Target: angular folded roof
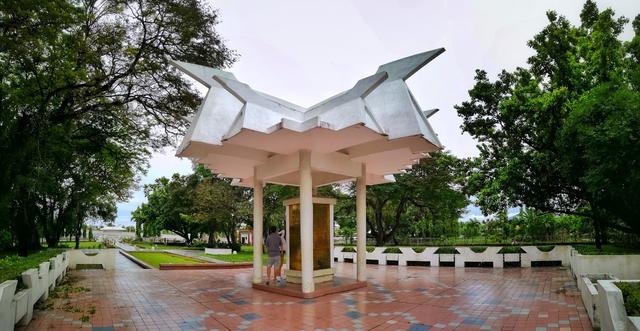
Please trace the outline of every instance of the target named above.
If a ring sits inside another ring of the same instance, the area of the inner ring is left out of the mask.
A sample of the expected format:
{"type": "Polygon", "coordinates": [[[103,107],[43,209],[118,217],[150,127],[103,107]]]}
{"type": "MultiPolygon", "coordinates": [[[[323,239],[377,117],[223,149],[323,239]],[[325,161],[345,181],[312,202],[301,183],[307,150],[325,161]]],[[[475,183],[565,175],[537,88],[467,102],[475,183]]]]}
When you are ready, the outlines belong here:
{"type": "MultiPolygon", "coordinates": [[[[307,149],[312,151],[313,186],[320,186],[354,179],[351,172],[335,170],[331,164],[336,163],[347,168],[362,163],[366,164],[368,186],[393,180],[389,175],[400,172],[428,153],[443,148],[427,119],[437,110],[422,110],[404,81],[444,51],[440,48],[381,65],[375,74],[360,80],[350,89],[310,107],[306,108],[253,89],[248,85],[237,80],[233,73],[174,60],[173,65],[210,89],[178,149],[177,155],[190,158],[206,166],[222,176],[236,179],[235,184],[249,187],[253,185],[254,168],[276,162],[294,164],[299,150],[307,149]]],[[[263,181],[289,185],[298,185],[297,169],[282,166],[280,171],[270,171],[263,181]]]]}

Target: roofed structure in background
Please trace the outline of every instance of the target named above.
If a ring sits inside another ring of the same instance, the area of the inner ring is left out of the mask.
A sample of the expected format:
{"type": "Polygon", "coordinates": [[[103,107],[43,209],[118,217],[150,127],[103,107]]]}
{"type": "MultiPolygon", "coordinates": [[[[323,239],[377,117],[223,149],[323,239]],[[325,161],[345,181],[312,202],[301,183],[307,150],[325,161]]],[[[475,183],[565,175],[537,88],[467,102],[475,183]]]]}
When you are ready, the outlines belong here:
{"type": "Polygon", "coordinates": [[[427,119],[438,109],[422,110],[405,81],[425,65],[445,51],[442,47],[385,64],[379,67],[376,73],[360,80],[350,89],[310,107],[306,108],[253,89],[248,85],[237,80],[233,73],[188,63],[174,61],[173,65],[210,89],[205,98],[178,150],[177,156],[190,158],[224,177],[234,178],[237,185],[252,187],[255,172],[266,182],[298,186],[298,151],[306,149],[312,151],[313,187],[351,180],[359,176],[360,165],[365,163],[367,185],[373,185],[393,181],[392,175],[406,169],[430,152],[443,148],[427,119]]]}

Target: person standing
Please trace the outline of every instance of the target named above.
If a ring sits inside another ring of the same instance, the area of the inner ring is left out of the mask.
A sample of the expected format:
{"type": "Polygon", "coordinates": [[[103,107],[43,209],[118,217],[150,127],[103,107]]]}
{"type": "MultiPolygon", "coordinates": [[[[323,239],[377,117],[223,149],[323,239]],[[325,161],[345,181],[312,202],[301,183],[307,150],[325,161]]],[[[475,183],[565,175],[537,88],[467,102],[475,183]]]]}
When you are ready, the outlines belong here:
{"type": "Polygon", "coordinates": [[[285,254],[287,246],[286,240],[285,237],[285,230],[280,230],[279,234],[281,241],[282,251],[281,249],[279,265],[277,267],[277,271],[276,276],[277,280],[281,282],[284,281],[284,277],[282,276],[282,272],[284,261],[285,254]]]}
{"type": "Polygon", "coordinates": [[[270,226],[270,233],[265,242],[268,254],[267,269],[267,278],[266,285],[270,285],[269,284],[271,277],[271,272],[273,268],[273,277],[274,283],[276,280],[276,275],[279,271],[275,268],[279,268],[280,262],[281,251],[283,251],[282,241],[279,235],[275,226],[270,226]]]}

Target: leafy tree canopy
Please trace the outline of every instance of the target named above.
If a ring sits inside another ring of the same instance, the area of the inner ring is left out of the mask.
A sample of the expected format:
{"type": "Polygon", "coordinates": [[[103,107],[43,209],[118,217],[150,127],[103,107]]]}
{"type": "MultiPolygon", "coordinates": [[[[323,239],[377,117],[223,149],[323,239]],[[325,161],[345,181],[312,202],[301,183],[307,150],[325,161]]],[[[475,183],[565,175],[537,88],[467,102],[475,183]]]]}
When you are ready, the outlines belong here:
{"type": "Polygon", "coordinates": [[[467,191],[478,197],[478,202],[485,213],[492,213],[516,205],[527,205],[542,211],[586,216],[595,221],[597,242],[604,225],[640,234],[640,223],[636,215],[640,200],[639,136],[640,126],[640,15],[635,18],[632,25],[635,35],[629,43],[617,39],[629,20],[623,17],[617,18],[611,8],[600,12],[594,2],[587,1],[580,15],[581,24],[575,27],[565,18],[552,11],[547,13],[549,24],[528,43],[535,53],[528,60],[529,68],[518,68],[512,72],[502,71],[493,82],[484,70],[476,70],[475,85],[469,92],[470,99],[454,107],[463,120],[462,129],[472,135],[479,143],[480,156],[471,165],[467,191]]]}
{"type": "Polygon", "coordinates": [[[39,229],[43,230],[48,241],[55,244],[63,228],[82,222],[89,216],[104,217],[113,215],[116,201],[126,198],[137,174],[144,169],[149,146],[159,147],[172,143],[175,136],[183,131],[188,117],[199,105],[199,96],[176,70],[169,66],[169,59],[183,60],[213,67],[224,67],[234,62],[235,54],[226,47],[214,29],[218,19],[216,12],[199,0],[141,1],[117,0],[53,0],[49,1],[0,1],[0,156],[0,222],[14,233],[22,255],[38,243],[39,229]]]}
{"type": "MultiPolygon", "coordinates": [[[[462,191],[462,180],[461,175],[462,162],[454,156],[446,152],[431,153],[431,157],[425,158],[404,173],[395,176],[396,182],[387,184],[376,185],[367,187],[367,227],[376,241],[376,245],[383,245],[392,240],[397,240],[399,234],[404,231],[408,235],[430,234],[429,228],[435,224],[440,227],[446,223],[455,223],[456,228],[458,220],[468,203],[467,197],[462,191]]],[[[353,185],[350,191],[352,197],[356,197],[353,185]]]]}

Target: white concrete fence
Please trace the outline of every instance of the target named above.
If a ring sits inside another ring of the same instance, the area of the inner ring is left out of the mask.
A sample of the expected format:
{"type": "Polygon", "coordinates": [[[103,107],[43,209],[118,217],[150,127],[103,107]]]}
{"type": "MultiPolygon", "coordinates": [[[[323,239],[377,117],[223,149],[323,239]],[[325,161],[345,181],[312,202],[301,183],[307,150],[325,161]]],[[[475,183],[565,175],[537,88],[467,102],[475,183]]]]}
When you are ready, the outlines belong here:
{"type": "MultiPolygon", "coordinates": [[[[469,247],[454,247],[458,254],[444,253],[437,253],[438,247],[426,247],[422,252],[417,252],[411,247],[392,248],[401,253],[383,253],[389,248],[383,247],[375,247],[372,252],[366,252],[366,262],[381,265],[408,265],[441,266],[447,265],[456,267],[477,266],[491,266],[498,269],[507,266],[531,267],[538,265],[560,265],[570,267],[572,274],[576,278],[583,302],[594,327],[599,327],[603,330],[639,330],[635,325],[640,324],[640,317],[626,317],[620,291],[614,284],[618,279],[636,281],[640,278],[640,255],[582,255],[568,245],[556,245],[550,252],[541,251],[535,246],[521,246],[523,253],[499,253],[501,247],[487,247],[484,251],[477,253],[469,247]]],[[[104,249],[88,253],[78,250],[66,251],[32,269],[27,270],[20,275],[25,288],[16,292],[18,280],[9,280],[0,284],[0,330],[13,330],[15,324],[26,325],[32,319],[34,305],[39,301],[45,300],[66,273],[67,268],[75,268],[79,265],[100,265],[104,269],[114,269],[116,249],[104,249]]],[[[338,246],[334,248],[334,258],[340,262],[356,262],[356,252],[343,252],[344,246],[338,246]]]]}
{"type": "Polygon", "coordinates": [[[46,300],[49,294],[62,279],[66,273],[67,268],[69,265],[69,256],[68,252],[64,252],[46,262],[43,262],[36,268],[29,269],[21,274],[22,282],[26,288],[16,292],[18,280],[9,280],[0,284],[0,330],[13,330],[15,324],[26,325],[31,321],[33,314],[33,308],[36,302],[46,300]]]}
{"type": "MultiPolygon", "coordinates": [[[[524,252],[518,253],[499,253],[502,247],[488,246],[484,251],[476,253],[469,247],[455,247],[457,254],[447,253],[437,253],[438,247],[427,247],[421,252],[416,252],[412,247],[398,247],[401,253],[383,253],[389,248],[383,247],[375,247],[372,252],[366,252],[366,262],[372,264],[387,265],[391,264],[403,266],[410,265],[439,266],[447,265],[456,267],[477,266],[491,266],[495,268],[502,268],[509,265],[518,265],[522,267],[531,267],[533,264],[570,266],[570,245],[556,245],[550,252],[541,251],[535,246],[520,246],[524,252]]],[[[334,251],[334,259],[339,262],[356,262],[356,252],[344,251],[344,246],[335,246],[334,251]]]]}
{"type": "Polygon", "coordinates": [[[220,248],[205,248],[205,254],[220,255],[229,255],[233,254],[232,249],[220,248]]]}
{"type": "Polygon", "coordinates": [[[580,255],[573,247],[570,251],[570,263],[573,274],[577,281],[578,288],[581,293],[582,300],[594,328],[606,331],[640,331],[640,316],[627,316],[625,309],[621,291],[614,283],[621,282],[640,282],[640,255],[580,255]]]}
{"type": "Polygon", "coordinates": [[[68,250],[52,258],[47,262],[40,263],[38,267],[26,270],[21,275],[22,284],[26,287],[17,291],[18,280],[8,280],[0,284],[0,331],[13,330],[15,325],[26,325],[32,320],[34,305],[38,302],[46,300],[49,294],[63,278],[68,268],[74,269],[79,265],[99,265],[104,269],[114,269],[116,249],[105,249],[87,253],[80,250],[68,250]]]}

